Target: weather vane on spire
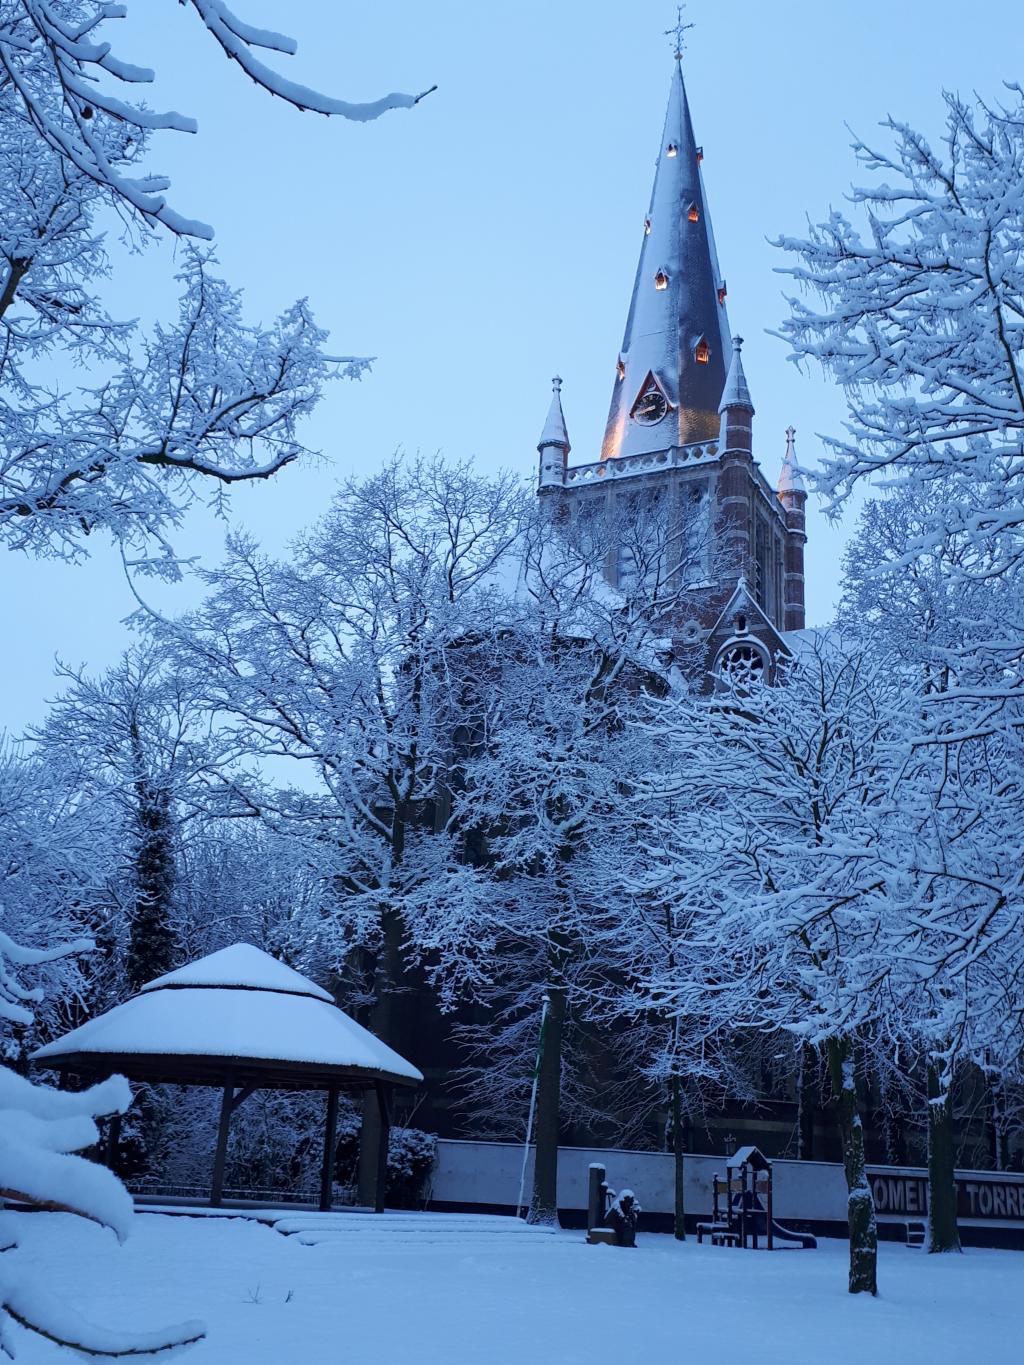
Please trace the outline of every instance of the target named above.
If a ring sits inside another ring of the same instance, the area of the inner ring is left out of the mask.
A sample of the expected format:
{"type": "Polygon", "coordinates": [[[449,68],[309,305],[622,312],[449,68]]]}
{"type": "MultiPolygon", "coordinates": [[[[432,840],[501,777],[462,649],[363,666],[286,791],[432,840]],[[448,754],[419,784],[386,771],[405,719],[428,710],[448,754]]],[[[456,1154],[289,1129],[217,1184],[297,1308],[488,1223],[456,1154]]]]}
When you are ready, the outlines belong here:
{"type": "Polygon", "coordinates": [[[683,23],[683,13],[686,6],[682,3],[677,6],[677,20],[674,27],[665,31],[666,36],[673,37],[674,55],[676,60],[681,60],[684,44],[684,33],[696,26],[692,23],[683,23]]]}

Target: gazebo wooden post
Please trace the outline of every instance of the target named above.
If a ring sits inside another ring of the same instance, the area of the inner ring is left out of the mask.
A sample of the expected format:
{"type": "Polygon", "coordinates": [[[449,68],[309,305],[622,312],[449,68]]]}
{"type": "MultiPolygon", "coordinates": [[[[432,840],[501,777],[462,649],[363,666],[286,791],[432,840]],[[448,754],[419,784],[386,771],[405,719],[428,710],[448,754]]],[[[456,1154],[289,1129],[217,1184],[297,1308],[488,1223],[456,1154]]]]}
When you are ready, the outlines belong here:
{"type": "Polygon", "coordinates": [[[117,1154],[120,1139],[122,1123],[122,1117],[121,1113],[114,1113],[108,1120],[107,1125],[105,1147],[105,1165],[111,1170],[115,1170],[117,1154]]]}
{"type": "Polygon", "coordinates": [[[385,1205],[387,1170],[387,1161],[391,1120],[391,1112],[389,1088],[381,1081],[376,1081],[375,1087],[380,1119],[378,1142],[375,1190],[375,1213],[383,1213],[385,1205]]]}
{"type": "Polygon", "coordinates": [[[336,1136],[339,1096],[338,1088],[333,1086],[327,1090],[327,1101],[324,1144],[319,1206],[321,1211],[330,1211],[332,1204],[333,1171],[336,1145],[336,1136]]]}
{"type": "Polygon", "coordinates": [[[234,1078],[229,1075],[225,1082],[222,1098],[212,1177],[210,1203],[211,1207],[219,1207],[222,1202],[226,1155],[234,1096],[234,1078]]]}

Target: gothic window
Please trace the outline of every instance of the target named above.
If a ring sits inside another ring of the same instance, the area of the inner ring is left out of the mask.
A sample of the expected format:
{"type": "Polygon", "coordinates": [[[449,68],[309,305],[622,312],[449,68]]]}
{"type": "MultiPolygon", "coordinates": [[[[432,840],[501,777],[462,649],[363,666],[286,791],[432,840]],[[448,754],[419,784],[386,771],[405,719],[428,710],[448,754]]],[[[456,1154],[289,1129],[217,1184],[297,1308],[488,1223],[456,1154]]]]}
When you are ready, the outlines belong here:
{"type": "Polygon", "coordinates": [[[654,281],[656,290],[663,291],[667,289],[668,281],[668,276],[666,272],[663,268],[659,268],[655,276],[654,281]]]}
{"type": "Polygon", "coordinates": [[[620,591],[631,594],[640,588],[653,595],[660,591],[665,574],[665,549],[668,529],[667,502],[660,488],[641,493],[633,492],[621,498],[616,509],[616,584],[620,591]]]}
{"type": "Polygon", "coordinates": [[[700,215],[698,205],[694,202],[689,205],[687,216],[690,223],[698,223],[700,215]]]}
{"type": "Polygon", "coordinates": [[[723,683],[732,688],[747,688],[760,681],[765,677],[767,660],[764,652],[757,643],[752,641],[732,644],[724,649],[717,662],[717,672],[723,683]]]}
{"type": "Polygon", "coordinates": [[[695,349],[695,358],[698,364],[705,364],[709,363],[710,357],[710,347],[706,339],[702,336],[695,349]]]}
{"type": "Polygon", "coordinates": [[[682,515],[681,556],[681,576],[684,586],[690,587],[708,582],[710,558],[711,523],[709,489],[706,481],[699,480],[685,484],[681,491],[682,515]]]}
{"type": "Polygon", "coordinates": [[[767,615],[772,618],[774,609],[774,578],[770,552],[770,540],[768,528],[762,520],[758,517],[755,530],[755,598],[767,615]]]}

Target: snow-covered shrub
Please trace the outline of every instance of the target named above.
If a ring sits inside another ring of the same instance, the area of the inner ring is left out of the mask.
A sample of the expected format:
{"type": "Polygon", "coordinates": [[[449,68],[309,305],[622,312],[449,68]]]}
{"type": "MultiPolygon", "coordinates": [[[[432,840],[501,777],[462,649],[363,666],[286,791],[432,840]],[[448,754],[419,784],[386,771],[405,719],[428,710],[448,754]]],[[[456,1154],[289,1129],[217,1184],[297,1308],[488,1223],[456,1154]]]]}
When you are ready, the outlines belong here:
{"type": "MultiPolygon", "coordinates": [[[[0,1190],[7,1197],[39,1207],[77,1214],[113,1231],[121,1242],[128,1236],[133,1210],[130,1196],[112,1172],[75,1154],[96,1145],[100,1136],[94,1119],[124,1112],[133,1099],[126,1080],[116,1076],[79,1093],[60,1092],[33,1082],[0,1066],[0,1190]]],[[[196,1321],[145,1333],[128,1333],[96,1327],[80,1316],[19,1263],[12,1215],[0,1215],[0,1352],[15,1356],[14,1323],[55,1343],[94,1356],[113,1358],[155,1354],[198,1341],[204,1336],[204,1327],[196,1321]]],[[[30,1004],[38,999],[38,990],[22,985],[19,969],[52,962],[91,947],[88,942],[74,942],[58,948],[33,950],[18,945],[0,930],[0,1022],[24,1025],[31,1022],[30,1004]]]]}
{"type": "MultiPolygon", "coordinates": [[[[416,1208],[425,1197],[436,1153],[436,1136],[422,1130],[396,1125],[390,1129],[387,1166],[386,1201],[393,1208],[416,1208]]],[[[357,1183],[360,1124],[358,1111],[353,1107],[346,1123],[339,1115],[339,1141],[336,1158],[336,1175],[339,1184],[354,1187],[357,1183]]]]}

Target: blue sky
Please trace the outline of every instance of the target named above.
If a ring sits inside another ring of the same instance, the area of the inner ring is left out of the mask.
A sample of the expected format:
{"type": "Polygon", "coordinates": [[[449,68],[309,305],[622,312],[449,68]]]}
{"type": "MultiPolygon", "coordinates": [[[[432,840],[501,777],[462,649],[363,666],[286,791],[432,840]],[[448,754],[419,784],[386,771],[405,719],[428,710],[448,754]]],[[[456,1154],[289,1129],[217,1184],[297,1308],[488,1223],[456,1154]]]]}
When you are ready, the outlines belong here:
{"type": "MultiPolygon", "coordinates": [[[[482,467],[533,470],[553,374],[559,373],[575,462],[598,458],[669,85],[674,6],[659,0],[527,0],[483,5],[453,0],[295,0],[234,0],[245,20],[287,31],[300,42],[298,56],[277,63],[290,76],[350,100],[439,86],[419,107],[363,126],[298,114],[250,87],[206,39],[192,13],[169,0],[134,0],[127,23],[111,26],[119,56],[158,68],[150,103],[199,117],[199,136],[167,134],[154,143],[149,165],[172,174],[174,207],[215,224],[223,273],[245,289],[249,316],[268,319],[298,296],[308,295],[337,352],[378,357],[363,382],[335,386],[305,434],[326,460],[235,496],[232,515],[276,550],[326,506],[340,478],[370,471],[397,449],[475,457],[482,467]]],[[[823,217],[861,174],[852,159],[848,127],[882,140],[878,122],[889,113],[934,134],[940,130],[943,88],[998,99],[1002,81],[1017,78],[1024,18],[1009,0],[832,3],[693,2],[684,69],[735,332],[746,337],[745,364],[755,404],[755,452],[773,481],[792,421],[802,462],[814,463],[818,434],[840,429],[843,400],[817,373],[798,373],[770,331],[785,315],[783,259],[769,239],[823,217]]],[[[99,545],[84,568],[3,555],[6,668],[0,671],[0,726],[15,734],[45,713],[55,655],[97,670],[113,662],[128,639],[122,621],[133,605],[114,553],[99,545]]],[[[114,311],[151,320],[174,309],[172,242],[140,258],[118,257],[109,292],[114,311]]],[[[807,567],[809,621],[820,624],[830,616],[849,521],[830,527],[811,500],[807,567]]],[[[179,541],[188,552],[214,563],[225,525],[199,511],[179,541]]],[[[196,591],[187,584],[158,598],[167,611],[185,606],[196,591]]]]}

